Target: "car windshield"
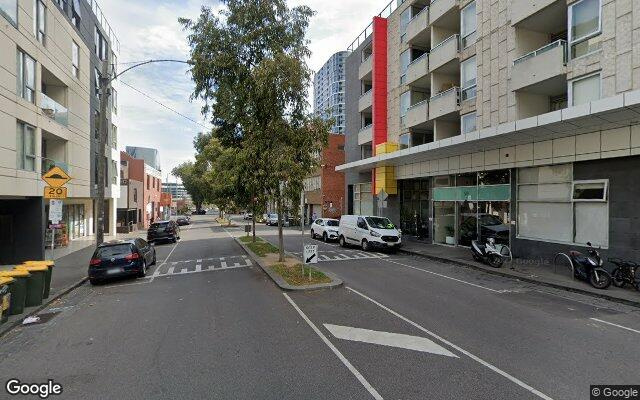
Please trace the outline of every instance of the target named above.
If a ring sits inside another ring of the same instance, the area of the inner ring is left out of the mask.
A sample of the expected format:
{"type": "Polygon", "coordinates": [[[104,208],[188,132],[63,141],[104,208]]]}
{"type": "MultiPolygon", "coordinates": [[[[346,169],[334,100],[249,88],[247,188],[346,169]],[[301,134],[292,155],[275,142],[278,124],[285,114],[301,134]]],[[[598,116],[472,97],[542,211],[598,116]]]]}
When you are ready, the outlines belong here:
{"type": "Polygon", "coordinates": [[[278,214],[269,214],[269,218],[273,218],[276,219],[278,218],[278,214]]]}
{"type": "Polygon", "coordinates": [[[161,228],[165,228],[170,224],[167,222],[164,222],[160,223],[155,223],[151,225],[151,228],[156,228],[154,229],[161,228]]]}
{"type": "Polygon", "coordinates": [[[377,217],[367,217],[366,220],[369,226],[369,227],[377,229],[394,229],[395,225],[387,218],[377,217]]]}
{"type": "Polygon", "coordinates": [[[480,223],[483,226],[488,226],[503,225],[504,223],[499,217],[492,215],[483,215],[479,217],[480,223]]]}
{"type": "Polygon", "coordinates": [[[327,220],[326,223],[327,227],[328,226],[338,227],[339,225],[339,221],[335,220],[327,220]]]}
{"type": "Polygon", "coordinates": [[[117,245],[109,246],[99,248],[96,252],[95,258],[103,259],[106,258],[110,258],[126,254],[132,253],[132,246],[129,244],[121,244],[117,245]]]}

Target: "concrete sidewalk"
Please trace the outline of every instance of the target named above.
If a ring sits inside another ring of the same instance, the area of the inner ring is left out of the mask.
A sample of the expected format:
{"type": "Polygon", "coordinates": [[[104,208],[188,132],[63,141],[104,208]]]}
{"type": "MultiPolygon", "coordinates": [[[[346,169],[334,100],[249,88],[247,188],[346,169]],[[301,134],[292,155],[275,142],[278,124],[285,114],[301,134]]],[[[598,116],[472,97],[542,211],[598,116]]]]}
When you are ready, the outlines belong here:
{"type": "MultiPolygon", "coordinates": [[[[523,281],[540,284],[579,293],[607,299],[613,301],[640,307],[640,292],[630,287],[621,289],[612,285],[606,290],[595,289],[589,283],[574,279],[567,265],[556,265],[543,259],[515,259],[509,263],[505,263],[499,270],[473,260],[471,249],[424,243],[409,239],[403,239],[402,252],[427,258],[446,263],[458,265],[483,271],[492,274],[514,278],[523,281]]],[[[612,270],[611,266],[604,265],[607,270],[612,270]]]]}

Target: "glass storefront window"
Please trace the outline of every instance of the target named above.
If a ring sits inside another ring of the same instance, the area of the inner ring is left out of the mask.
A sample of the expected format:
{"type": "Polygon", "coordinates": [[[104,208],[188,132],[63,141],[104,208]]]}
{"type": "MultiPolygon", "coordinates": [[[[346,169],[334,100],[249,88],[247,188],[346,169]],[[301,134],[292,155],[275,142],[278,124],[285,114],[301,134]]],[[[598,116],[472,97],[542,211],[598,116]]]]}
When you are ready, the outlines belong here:
{"type": "Polygon", "coordinates": [[[409,235],[416,236],[420,239],[429,238],[429,180],[409,180],[401,182],[401,228],[403,232],[409,235]]]}
{"type": "Polygon", "coordinates": [[[479,202],[478,223],[481,243],[486,243],[487,239],[492,237],[496,239],[496,243],[509,245],[510,223],[510,203],[505,201],[496,201],[492,202],[479,202]]]}
{"type": "Polygon", "coordinates": [[[469,173],[467,174],[460,174],[456,176],[456,186],[460,187],[469,186],[476,186],[477,184],[477,180],[478,178],[477,173],[469,173]]]}
{"type": "Polygon", "coordinates": [[[456,206],[456,202],[442,201],[443,202],[437,201],[434,204],[434,242],[442,244],[454,245],[456,244],[455,235],[455,222],[456,216],[455,212],[456,206]]]}
{"type": "Polygon", "coordinates": [[[495,170],[493,171],[484,171],[478,173],[478,185],[493,185],[510,184],[510,170],[495,170]]]}
{"type": "Polygon", "coordinates": [[[470,247],[472,241],[477,239],[477,202],[463,201],[465,202],[458,202],[458,245],[463,246],[470,247]]]}

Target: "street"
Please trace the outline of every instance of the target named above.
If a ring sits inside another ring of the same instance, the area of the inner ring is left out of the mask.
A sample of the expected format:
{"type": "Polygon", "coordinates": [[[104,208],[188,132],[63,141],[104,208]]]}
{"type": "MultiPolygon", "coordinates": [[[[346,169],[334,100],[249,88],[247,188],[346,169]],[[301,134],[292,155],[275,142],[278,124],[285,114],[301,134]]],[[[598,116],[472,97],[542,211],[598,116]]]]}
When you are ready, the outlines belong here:
{"type": "MultiPolygon", "coordinates": [[[[219,227],[211,216],[194,216],[192,225],[184,227],[178,244],[157,244],[157,263],[144,279],[119,281],[93,287],[86,283],[43,311],[56,313],[49,322],[18,328],[0,339],[0,376],[30,383],[45,383],[49,378],[63,386],[63,399],[205,399],[583,399],[589,397],[589,384],[639,384],[640,334],[640,309],[595,298],[521,282],[447,264],[442,264],[405,254],[367,253],[302,237],[293,228],[285,230],[286,251],[300,254],[303,242],[320,245],[319,268],[334,273],[344,280],[344,288],[310,292],[281,292],[231,237],[245,234],[240,217],[236,217],[237,228],[219,227]]],[[[258,225],[258,235],[276,244],[277,229],[258,225]]]]}

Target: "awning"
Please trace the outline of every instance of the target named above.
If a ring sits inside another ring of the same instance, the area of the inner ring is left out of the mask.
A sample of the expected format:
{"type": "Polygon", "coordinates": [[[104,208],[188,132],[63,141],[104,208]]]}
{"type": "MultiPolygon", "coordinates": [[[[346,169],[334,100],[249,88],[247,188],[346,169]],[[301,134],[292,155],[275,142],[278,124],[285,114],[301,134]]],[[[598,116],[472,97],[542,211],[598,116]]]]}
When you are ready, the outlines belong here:
{"type": "Polygon", "coordinates": [[[460,155],[555,139],[640,124],[640,89],[573,107],[507,123],[473,132],[433,142],[336,166],[336,171],[366,171],[383,166],[396,166],[460,155]]]}

